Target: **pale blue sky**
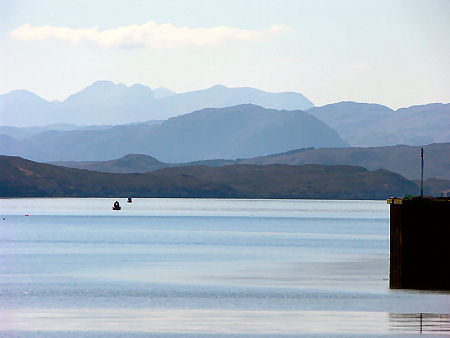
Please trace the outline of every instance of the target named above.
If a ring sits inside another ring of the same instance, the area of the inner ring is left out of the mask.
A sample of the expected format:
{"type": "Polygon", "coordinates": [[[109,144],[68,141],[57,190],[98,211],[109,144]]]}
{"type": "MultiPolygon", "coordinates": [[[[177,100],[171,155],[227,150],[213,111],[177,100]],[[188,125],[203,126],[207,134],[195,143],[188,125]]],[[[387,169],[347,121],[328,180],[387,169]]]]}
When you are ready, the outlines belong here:
{"type": "Polygon", "coordinates": [[[379,103],[395,108],[432,102],[450,102],[450,0],[330,1],[291,1],[287,0],[263,1],[227,0],[223,1],[207,0],[166,1],[108,0],[45,1],[0,0],[0,94],[16,89],[27,89],[48,100],[62,99],[98,80],[110,80],[127,84],[141,83],[153,88],[163,86],[179,92],[206,88],[216,84],[223,84],[230,87],[249,86],[270,91],[300,91],[317,105],[347,100],[379,103]],[[78,31],[94,27],[99,27],[88,31],[78,31]]]}

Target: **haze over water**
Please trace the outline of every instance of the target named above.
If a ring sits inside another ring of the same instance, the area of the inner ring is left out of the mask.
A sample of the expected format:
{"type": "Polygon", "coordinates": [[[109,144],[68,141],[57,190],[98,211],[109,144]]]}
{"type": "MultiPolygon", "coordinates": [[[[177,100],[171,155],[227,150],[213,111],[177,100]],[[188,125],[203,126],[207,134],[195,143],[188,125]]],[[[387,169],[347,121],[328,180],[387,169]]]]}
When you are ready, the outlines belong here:
{"type": "Polygon", "coordinates": [[[388,335],[402,333],[450,333],[450,293],[389,289],[389,209],[385,201],[259,200],[161,199],[134,199],[131,205],[121,198],[122,211],[111,211],[114,199],[0,199],[0,335],[9,337],[114,336],[218,336],[343,335],[388,335]]]}

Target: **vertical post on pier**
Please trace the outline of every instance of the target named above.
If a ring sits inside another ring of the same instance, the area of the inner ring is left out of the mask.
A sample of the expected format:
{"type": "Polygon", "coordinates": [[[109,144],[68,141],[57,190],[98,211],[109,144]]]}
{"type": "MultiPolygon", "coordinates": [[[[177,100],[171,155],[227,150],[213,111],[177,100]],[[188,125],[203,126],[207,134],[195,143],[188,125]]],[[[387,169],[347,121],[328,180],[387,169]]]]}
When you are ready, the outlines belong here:
{"type": "Polygon", "coordinates": [[[423,313],[420,313],[420,334],[422,334],[422,330],[423,320],[423,313]]]}
{"type": "Polygon", "coordinates": [[[424,164],[423,151],[423,147],[421,147],[421,195],[419,196],[423,197],[423,174],[424,164]]]}

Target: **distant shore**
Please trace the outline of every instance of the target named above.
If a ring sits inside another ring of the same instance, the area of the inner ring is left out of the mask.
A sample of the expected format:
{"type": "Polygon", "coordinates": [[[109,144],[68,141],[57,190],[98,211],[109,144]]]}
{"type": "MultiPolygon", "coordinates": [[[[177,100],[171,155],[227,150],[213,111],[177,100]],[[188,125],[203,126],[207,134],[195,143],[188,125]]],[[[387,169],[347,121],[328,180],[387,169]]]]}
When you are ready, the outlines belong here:
{"type": "Polygon", "coordinates": [[[2,169],[0,176],[0,197],[109,197],[114,198],[118,196],[155,198],[226,198],[249,199],[296,199],[381,200],[394,196],[417,195],[419,191],[417,184],[396,173],[385,170],[370,171],[361,167],[345,165],[235,165],[219,167],[195,166],[168,168],[148,173],[138,174],[116,174],[68,168],[34,162],[17,157],[0,156],[0,165],[2,169]]]}

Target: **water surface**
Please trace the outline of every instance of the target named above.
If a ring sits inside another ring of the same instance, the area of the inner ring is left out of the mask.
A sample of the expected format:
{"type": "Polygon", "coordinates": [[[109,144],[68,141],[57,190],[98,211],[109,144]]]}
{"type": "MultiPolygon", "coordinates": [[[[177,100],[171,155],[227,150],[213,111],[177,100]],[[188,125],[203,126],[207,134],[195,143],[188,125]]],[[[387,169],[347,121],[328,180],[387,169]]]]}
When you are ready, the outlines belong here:
{"type": "Polygon", "coordinates": [[[259,200],[169,199],[134,199],[131,205],[121,198],[122,211],[112,211],[113,199],[36,198],[32,199],[0,199],[0,333],[4,336],[144,336],[150,334],[164,336],[218,336],[381,335],[428,332],[449,333],[450,294],[388,289],[389,249],[389,210],[386,201],[259,200]]]}

